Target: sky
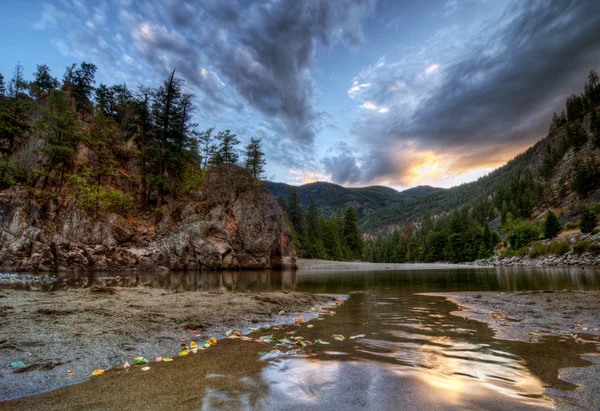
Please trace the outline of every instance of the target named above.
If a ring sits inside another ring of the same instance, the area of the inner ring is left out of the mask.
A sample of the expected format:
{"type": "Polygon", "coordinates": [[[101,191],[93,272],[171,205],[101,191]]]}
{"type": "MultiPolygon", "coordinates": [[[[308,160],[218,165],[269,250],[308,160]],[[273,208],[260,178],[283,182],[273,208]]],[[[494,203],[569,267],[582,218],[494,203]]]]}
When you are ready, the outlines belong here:
{"type": "Polygon", "coordinates": [[[581,92],[589,70],[600,70],[600,0],[565,0],[437,0],[146,0],[4,0],[0,17],[1,57],[0,72],[10,79],[15,62],[20,61],[30,78],[38,64],[47,64],[59,80],[68,64],[85,61],[97,65],[96,83],[156,86],[174,69],[196,96],[196,120],[201,128],[231,129],[245,144],[254,136],[262,139],[267,161],[266,173],[269,180],[297,184],[324,180],[347,186],[384,185],[399,189],[426,184],[445,188],[472,181],[500,166],[547,134],[553,111],[560,111],[568,94],[581,92]]]}

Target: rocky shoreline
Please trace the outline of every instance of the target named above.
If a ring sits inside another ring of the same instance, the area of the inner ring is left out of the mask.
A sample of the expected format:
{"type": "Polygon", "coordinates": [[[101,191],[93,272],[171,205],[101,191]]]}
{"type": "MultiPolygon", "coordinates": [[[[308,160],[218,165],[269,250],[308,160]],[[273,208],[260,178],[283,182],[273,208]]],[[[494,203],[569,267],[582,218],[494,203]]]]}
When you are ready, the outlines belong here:
{"type": "Polygon", "coordinates": [[[572,267],[593,268],[600,269],[600,256],[595,256],[590,253],[577,254],[569,252],[561,256],[550,256],[546,257],[542,256],[534,258],[527,256],[517,256],[501,259],[496,256],[489,259],[479,260],[466,264],[481,267],[487,267],[491,266],[500,267],[572,267]]]}
{"type": "Polygon", "coordinates": [[[335,270],[356,271],[402,270],[413,270],[436,269],[474,268],[473,264],[456,264],[448,262],[432,263],[375,263],[355,261],[338,261],[310,259],[298,259],[298,268],[302,271],[331,271],[335,270]]]}
{"type": "Polygon", "coordinates": [[[93,369],[108,369],[133,361],[134,357],[143,356],[150,359],[160,356],[176,356],[181,344],[189,345],[193,341],[202,343],[212,337],[223,338],[229,329],[248,333],[250,328],[293,323],[296,318],[293,314],[306,311],[311,307],[334,303],[336,297],[284,291],[257,293],[236,293],[219,291],[195,292],[168,291],[159,289],[94,286],[90,288],[55,292],[0,290],[0,396],[0,401],[41,393],[88,380],[93,369]],[[22,367],[11,367],[12,363],[24,362],[22,367]]]}
{"type": "Polygon", "coordinates": [[[479,266],[518,267],[578,267],[589,267],[600,268],[600,254],[585,251],[585,247],[578,248],[578,244],[586,244],[596,249],[600,249],[600,234],[591,235],[587,234],[579,234],[566,237],[563,241],[568,241],[567,246],[568,251],[561,255],[552,255],[548,250],[551,240],[545,240],[541,242],[544,253],[549,255],[541,255],[532,258],[530,255],[517,255],[510,257],[502,258],[496,256],[486,259],[478,260],[468,264],[479,266]]]}

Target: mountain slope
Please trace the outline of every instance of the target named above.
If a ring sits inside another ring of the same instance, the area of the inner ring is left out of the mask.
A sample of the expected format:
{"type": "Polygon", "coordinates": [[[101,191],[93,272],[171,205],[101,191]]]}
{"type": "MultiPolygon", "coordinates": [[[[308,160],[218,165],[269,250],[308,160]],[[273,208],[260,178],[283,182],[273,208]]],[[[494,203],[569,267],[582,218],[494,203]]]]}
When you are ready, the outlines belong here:
{"type": "MultiPolygon", "coordinates": [[[[306,208],[312,199],[320,210],[328,216],[352,205],[357,209],[362,229],[368,233],[387,232],[400,228],[407,222],[418,223],[425,215],[438,216],[463,207],[471,208],[478,204],[487,209],[486,213],[504,218],[509,213],[516,218],[531,218],[553,208],[576,207],[583,202],[600,201],[600,85],[591,81],[586,85],[584,94],[571,96],[567,99],[566,108],[559,117],[555,114],[547,136],[503,166],[476,181],[445,190],[427,186],[420,186],[400,192],[384,187],[346,188],[328,183],[316,183],[304,185],[297,188],[302,207],[306,208]]],[[[292,186],[280,183],[266,183],[270,190],[276,195],[288,196],[292,186]]]]}
{"type": "MultiPolygon", "coordinates": [[[[427,186],[420,186],[401,192],[385,186],[373,186],[358,188],[347,188],[332,183],[322,182],[316,182],[296,187],[301,207],[306,210],[312,200],[317,207],[327,218],[335,214],[341,214],[349,206],[353,206],[357,211],[360,220],[364,221],[371,214],[390,207],[401,205],[407,207],[414,203],[417,197],[440,191],[444,189],[427,186]]],[[[294,186],[283,183],[265,182],[266,186],[276,196],[282,195],[287,201],[294,186]]]]}

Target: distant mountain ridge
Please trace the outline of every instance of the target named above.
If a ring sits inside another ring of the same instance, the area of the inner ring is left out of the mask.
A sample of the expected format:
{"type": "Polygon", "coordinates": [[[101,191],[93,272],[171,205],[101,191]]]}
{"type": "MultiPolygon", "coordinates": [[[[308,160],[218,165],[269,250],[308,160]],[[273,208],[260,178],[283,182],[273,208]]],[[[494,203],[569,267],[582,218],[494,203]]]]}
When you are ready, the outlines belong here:
{"type": "Polygon", "coordinates": [[[446,190],[442,188],[427,186],[418,186],[400,192],[392,188],[384,186],[352,187],[345,187],[327,182],[317,182],[296,186],[283,183],[271,182],[265,182],[266,187],[276,196],[282,195],[287,201],[293,187],[296,187],[302,209],[307,209],[311,201],[314,201],[316,206],[327,217],[337,214],[342,214],[347,207],[352,206],[356,209],[361,222],[366,220],[373,213],[391,207],[401,205],[408,206],[415,202],[415,198],[446,190]]]}

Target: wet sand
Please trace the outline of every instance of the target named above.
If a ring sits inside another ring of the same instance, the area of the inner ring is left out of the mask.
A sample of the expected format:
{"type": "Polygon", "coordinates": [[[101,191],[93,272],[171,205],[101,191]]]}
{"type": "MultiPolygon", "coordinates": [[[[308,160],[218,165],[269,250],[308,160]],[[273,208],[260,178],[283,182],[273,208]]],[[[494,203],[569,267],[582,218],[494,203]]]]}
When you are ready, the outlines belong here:
{"type": "MultiPolygon", "coordinates": [[[[451,312],[454,315],[487,323],[496,333],[496,338],[506,340],[526,341],[536,343],[548,336],[560,336],[562,341],[574,340],[580,344],[592,344],[599,348],[600,336],[600,291],[564,291],[488,292],[429,293],[424,295],[443,296],[458,305],[458,311],[451,312]]],[[[556,402],[557,410],[600,410],[600,351],[594,353],[581,355],[583,359],[592,363],[589,367],[562,369],[559,376],[562,380],[578,385],[578,390],[566,392],[549,389],[548,393],[556,402]]]]}
{"type": "Polygon", "coordinates": [[[88,380],[93,369],[108,369],[122,364],[126,361],[133,362],[133,357],[140,356],[152,359],[158,356],[176,356],[181,343],[189,344],[192,340],[200,343],[212,337],[222,338],[227,330],[232,329],[248,332],[249,328],[272,324],[288,324],[294,321],[292,313],[306,310],[310,307],[332,303],[335,297],[283,291],[260,293],[235,293],[219,291],[197,292],[183,292],[144,288],[96,287],[56,292],[45,292],[10,290],[0,290],[0,401],[39,393],[88,380]],[[10,363],[22,361],[26,366],[14,369],[10,363]],[[287,314],[277,315],[283,309],[287,314]]]}

